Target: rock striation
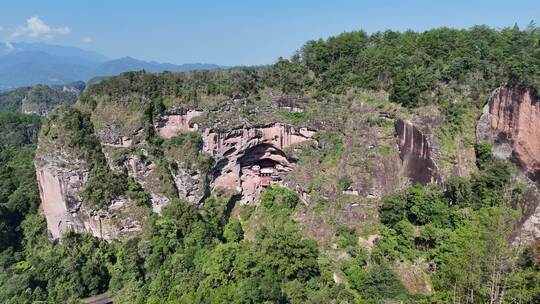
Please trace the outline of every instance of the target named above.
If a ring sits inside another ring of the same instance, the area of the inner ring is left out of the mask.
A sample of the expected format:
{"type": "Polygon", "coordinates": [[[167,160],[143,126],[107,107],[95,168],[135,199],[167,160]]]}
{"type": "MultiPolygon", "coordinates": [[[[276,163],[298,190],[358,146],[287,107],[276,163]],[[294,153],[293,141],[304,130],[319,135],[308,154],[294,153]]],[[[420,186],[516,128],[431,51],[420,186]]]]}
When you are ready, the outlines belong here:
{"type": "Polygon", "coordinates": [[[47,153],[38,148],[35,160],[36,172],[41,201],[40,209],[46,218],[49,233],[52,239],[60,238],[66,231],[86,232],[107,240],[122,238],[140,230],[142,223],[131,217],[119,217],[118,214],[126,213],[133,207],[126,197],[120,197],[113,201],[107,210],[92,210],[83,206],[80,193],[89,177],[89,167],[86,162],[75,157],[64,150],[60,149],[52,153],[47,153]]]}
{"type": "Polygon", "coordinates": [[[282,181],[286,174],[293,169],[296,160],[286,154],[285,149],[311,139],[316,132],[279,123],[258,127],[219,131],[207,128],[202,133],[202,147],[185,146],[181,138],[173,139],[177,134],[198,130],[197,126],[189,124],[193,117],[201,116],[202,112],[189,110],[172,110],[163,114],[154,125],[155,130],[164,140],[161,158],[149,152],[150,147],[135,123],[133,128],[125,128],[116,121],[111,122],[92,116],[94,127],[85,135],[85,141],[91,141],[96,147],[70,145],[82,130],[67,130],[62,123],[72,117],[63,115],[84,115],[76,110],[67,108],[54,115],[45,134],[41,134],[34,162],[41,196],[41,209],[47,220],[48,229],[52,238],[60,238],[65,231],[87,232],[106,240],[119,239],[137,234],[149,210],[146,206],[138,206],[124,194],[116,198],[103,209],[95,210],[85,204],[80,196],[91,174],[91,165],[99,153],[111,170],[124,174],[139,184],[148,195],[153,212],[159,213],[172,199],[179,198],[198,206],[213,189],[223,188],[240,194],[242,203],[254,202],[263,188],[282,181]],[[202,171],[197,162],[209,157],[201,154],[211,155],[215,161],[210,175],[202,171]],[[251,170],[255,167],[263,168],[256,172],[251,170]]]}
{"type": "MultiPolygon", "coordinates": [[[[540,99],[534,89],[521,85],[507,85],[494,90],[484,108],[483,113],[478,121],[476,132],[478,141],[487,141],[493,143],[493,152],[496,157],[513,161],[519,168],[524,175],[537,184],[540,182],[540,99]]],[[[529,185],[525,193],[521,204],[524,211],[514,237],[514,244],[531,242],[540,237],[540,195],[535,185],[529,185]]]]}
{"type": "MultiPolygon", "coordinates": [[[[213,180],[211,184],[211,189],[222,188],[238,191],[242,196],[241,202],[245,203],[254,202],[262,189],[263,185],[259,175],[251,170],[253,166],[263,167],[270,167],[278,173],[278,169],[286,174],[294,168],[295,161],[283,151],[291,146],[313,139],[315,132],[306,128],[296,128],[286,124],[278,123],[270,125],[253,128],[244,128],[223,132],[210,129],[205,129],[203,133],[203,151],[213,156],[216,162],[213,172],[213,180]]],[[[282,176],[276,179],[282,180],[282,176]]]]}
{"type": "Polygon", "coordinates": [[[540,100],[535,91],[530,88],[518,85],[508,85],[497,89],[492,94],[477,125],[477,137],[479,141],[491,141],[494,145],[494,152],[497,157],[513,160],[527,176],[536,181],[540,181],[540,100]]]}
{"type": "Polygon", "coordinates": [[[429,141],[424,134],[410,122],[398,118],[395,122],[395,129],[397,137],[400,154],[400,158],[402,159],[404,175],[409,178],[412,183],[418,183],[425,184],[439,181],[438,169],[431,155],[431,149],[429,141]]]}

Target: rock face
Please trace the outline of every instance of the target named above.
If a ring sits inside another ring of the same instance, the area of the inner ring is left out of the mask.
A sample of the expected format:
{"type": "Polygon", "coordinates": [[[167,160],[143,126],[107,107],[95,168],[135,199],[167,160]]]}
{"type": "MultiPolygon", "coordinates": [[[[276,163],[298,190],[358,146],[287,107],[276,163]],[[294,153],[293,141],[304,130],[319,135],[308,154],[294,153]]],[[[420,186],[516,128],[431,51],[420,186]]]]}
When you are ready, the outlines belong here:
{"type": "Polygon", "coordinates": [[[494,151],[495,155],[501,158],[509,158],[516,162],[525,174],[535,181],[540,181],[540,100],[536,94],[532,89],[521,86],[514,85],[512,86],[507,86],[496,89],[492,94],[477,125],[477,139],[483,141],[490,141],[494,143],[494,151]]]}
{"type": "MultiPolygon", "coordinates": [[[[535,91],[528,87],[517,85],[508,85],[496,89],[490,97],[477,124],[477,140],[482,141],[488,141],[493,143],[493,152],[496,157],[513,161],[527,177],[536,183],[540,182],[540,100],[535,91]]],[[[535,185],[530,185],[524,195],[524,199],[521,203],[524,213],[520,222],[513,243],[530,242],[540,237],[540,195],[535,185]]]]}
{"type": "Polygon", "coordinates": [[[203,113],[202,111],[190,110],[179,110],[162,116],[160,120],[155,126],[161,138],[170,138],[177,135],[178,133],[192,131],[197,131],[198,127],[196,124],[191,127],[189,123],[192,118],[202,115],[203,113]]]}
{"type": "Polygon", "coordinates": [[[201,202],[205,195],[207,189],[202,189],[206,184],[203,177],[201,173],[196,170],[189,170],[178,165],[176,170],[171,168],[171,174],[178,192],[178,196],[186,201],[191,203],[197,205],[201,202]]]}
{"type": "Polygon", "coordinates": [[[289,125],[277,123],[272,125],[256,128],[248,128],[238,129],[223,133],[209,129],[205,130],[203,134],[203,151],[212,155],[216,162],[213,173],[212,189],[221,188],[237,191],[242,194],[242,203],[249,203],[254,201],[262,189],[272,183],[282,181],[284,176],[294,168],[295,160],[287,156],[284,150],[289,147],[310,140],[316,132],[303,128],[297,129],[289,125]]]}
{"type": "MultiPolygon", "coordinates": [[[[145,149],[140,149],[138,153],[130,154],[126,156],[116,164],[111,160],[111,156],[114,152],[107,149],[104,151],[109,164],[115,171],[122,171],[126,172],[128,176],[133,178],[137,182],[150,194],[150,201],[153,211],[157,213],[161,212],[162,207],[166,206],[171,201],[161,193],[149,190],[148,184],[155,180],[152,175],[156,169],[156,163],[152,160],[145,149]]],[[[110,147],[112,145],[106,145],[110,147]]]]}
{"type": "Polygon", "coordinates": [[[529,215],[525,217],[524,221],[521,224],[519,231],[519,235],[516,236],[515,241],[517,243],[524,243],[526,244],[531,243],[535,240],[540,239],[540,205],[537,200],[533,211],[529,215]]]}
{"type": "MultiPolygon", "coordinates": [[[[53,238],[60,237],[63,231],[70,228],[74,230],[93,230],[94,223],[89,222],[86,226],[73,215],[80,209],[81,205],[79,194],[80,189],[86,182],[89,173],[88,166],[82,162],[71,161],[68,155],[64,155],[63,160],[59,157],[55,158],[51,158],[37,154],[35,161],[37,177],[41,199],[41,208],[47,220],[48,228],[53,238]]],[[[101,234],[99,230],[95,232],[101,234]]]]}
{"type": "Polygon", "coordinates": [[[130,137],[124,136],[120,137],[118,137],[113,140],[113,143],[102,142],[102,145],[114,147],[121,147],[125,148],[129,147],[133,144],[133,140],[130,137]]]}
{"type": "MultiPolygon", "coordinates": [[[[62,111],[50,122],[55,135],[41,135],[35,160],[42,204],[41,209],[46,218],[51,237],[58,238],[67,230],[90,233],[106,240],[119,239],[133,235],[139,232],[148,211],[146,206],[138,206],[124,195],[120,195],[101,210],[94,210],[83,202],[80,195],[89,178],[92,158],[102,153],[110,169],[125,174],[141,185],[148,194],[152,210],[157,213],[173,199],[177,197],[197,206],[215,187],[239,192],[244,203],[253,202],[263,188],[275,183],[281,183],[283,179],[294,167],[296,160],[288,156],[285,151],[288,147],[311,139],[315,133],[309,130],[278,123],[255,128],[244,128],[223,132],[206,129],[202,133],[203,144],[201,152],[197,147],[187,146],[173,140],[164,144],[164,161],[151,154],[143,133],[138,128],[122,128],[116,120],[112,123],[103,119],[92,123],[97,127],[86,137],[94,139],[97,146],[89,160],[88,147],[66,146],[74,132],[64,132],[65,127],[59,123],[64,120],[62,111]],[[197,162],[204,157],[201,153],[212,155],[216,162],[211,171],[212,176],[202,172],[197,162]]],[[[198,130],[196,126],[190,126],[191,119],[203,113],[198,111],[179,110],[165,113],[154,126],[158,134],[165,139],[173,137],[180,133],[198,130]]]]}
{"type": "Polygon", "coordinates": [[[129,217],[118,217],[117,213],[122,213],[132,207],[129,201],[124,197],[117,198],[106,211],[94,211],[84,207],[79,194],[88,179],[89,169],[87,164],[62,150],[57,151],[53,154],[45,153],[38,149],[35,160],[36,171],[41,200],[41,210],[46,217],[48,229],[51,237],[55,239],[60,238],[65,231],[70,230],[77,232],[87,232],[104,239],[110,240],[124,237],[141,230],[141,223],[129,217]]]}
{"type": "Polygon", "coordinates": [[[515,229],[513,237],[513,243],[518,245],[521,244],[529,244],[536,240],[540,239],[540,194],[536,185],[535,186],[531,181],[528,186],[521,196],[517,200],[512,203],[521,207],[523,211],[523,215],[520,220],[517,226],[520,229],[515,229]]]}
{"type": "Polygon", "coordinates": [[[439,177],[436,165],[431,156],[431,150],[429,142],[425,136],[411,123],[404,120],[398,119],[395,123],[395,127],[400,153],[400,157],[403,162],[403,166],[404,174],[410,179],[412,183],[417,183],[425,184],[438,181],[439,177]]]}

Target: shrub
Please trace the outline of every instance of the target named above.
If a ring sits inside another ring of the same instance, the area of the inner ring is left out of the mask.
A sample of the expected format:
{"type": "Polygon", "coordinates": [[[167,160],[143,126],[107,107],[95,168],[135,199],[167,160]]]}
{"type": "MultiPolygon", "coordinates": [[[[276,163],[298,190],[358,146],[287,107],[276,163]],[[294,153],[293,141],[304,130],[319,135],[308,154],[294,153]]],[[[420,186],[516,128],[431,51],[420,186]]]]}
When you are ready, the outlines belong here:
{"type": "Polygon", "coordinates": [[[135,202],[138,206],[147,206],[149,202],[150,198],[149,193],[145,192],[141,185],[135,181],[132,177],[128,177],[128,183],[127,192],[128,198],[135,202]]]}
{"type": "Polygon", "coordinates": [[[347,226],[343,225],[339,225],[336,230],[337,244],[338,248],[342,249],[346,249],[350,246],[355,246],[357,242],[356,234],[355,230],[347,226]]]}
{"type": "Polygon", "coordinates": [[[399,278],[391,268],[383,264],[384,265],[375,265],[371,267],[363,279],[357,287],[362,297],[379,302],[382,302],[386,299],[396,299],[400,297],[405,297],[407,293],[399,278]]]}
{"type": "Polygon", "coordinates": [[[243,239],[244,235],[244,232],[241,223],[237,220],[230,220],[225,226],[224,228],[223,235],[227,242],[237,242],[243,239]]]}
{"type": "Polygon", "coordinates": [[[261,199],[260,200],[263,207],[267,209],[277,208],[294,209],[299,202],[299,198],[297,194],[288,189],[276,186],[272,186],[264,191],[261,195],[261,199]]]}
{"type": "Polygon", "coordinates": [[[81,192],[81,197],[84,203],[86,203],[88,207],[96,209],[102,209],[108,206],[112,200],[125,193],[128,189],[128,185],[126,177],[122,174],[114,172],[109,168],[107,164],[100,162],[96,162],[93,166],[86,184],[81,192]]]}
{"type": "Polygon", "coordinates": [[[492,144],[488,142],[481,142],[475,144],[476,163],[478,167],[478,168],[482,169],[486,167],[485,166],[490,164],[492,159],[493,159],[492,144]]]}
{"type": "Polygon", "coordinates": [[[466,207],[472,204],[473,195],[471,181],[463,177],[457,176],[449,178],[446,187],[445,196],[448,198],[450,205],[456,205],[462,207],[466,207]]]}
{"type": "Polygon", "coordinates": [[[340,177],[337,184],[339,190],[343,191],[347,189],[351,186],[353,181],[352,180],[350,176],[346,175],[341,177],[340,177]]]}

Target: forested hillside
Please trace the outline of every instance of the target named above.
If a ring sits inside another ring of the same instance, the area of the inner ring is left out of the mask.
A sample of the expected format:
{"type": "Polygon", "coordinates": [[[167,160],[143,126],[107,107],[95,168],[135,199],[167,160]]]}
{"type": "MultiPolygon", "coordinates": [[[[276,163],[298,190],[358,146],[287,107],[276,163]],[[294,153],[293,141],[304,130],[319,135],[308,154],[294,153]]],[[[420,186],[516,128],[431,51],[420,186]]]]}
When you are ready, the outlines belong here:
{"type": "Polygon", "coordinates": [[[84,82],[75,82],[61,86],[52,86],[38,85],[31,87],[23,87],[3,92],[0,92],[0,112],[22,112],[28,114],[46,115],[55,107],[62,104],[73,104],[77,99],[81,91],[84,90],[85,86],[84,82]]]}
{"type": "MultiPolygon", "coordinates": [[[[522,236],[534,216],[539,205],[538,176],[524,171],[524,160],[502,155],[498,142],[478,140],[477,124],[498,87],[531,92],[530,102],[534,108],[540,87],[540,29],[532,24],[522,31],[516,27],[499,30],[479,26],[464,30],[443,28],[420,32],[349,32],[325,40],[309,41],[289,59],[280,59],[272,66],[183,73],[128,72],[87,87],[74,105],[61,105],[43,123],[36,153],[37,133],[42,121],[34,116],[10,113],[0,114],[0,301],[4,303],[76,303],[82,298],[110,291],[116,303],[540,303],[540,235],[522,236]],[[74,208],[68,220],[90,225],[97,217],[100,229],[82,232],[66,227],[60,240],[52,238],[44,216],[38,211],[40,189],[45,202],[47,178],[36,181],[35,168],[40,175],[57,173],[59,188],[69,194],[64,209],[74,208]],[[256,202],[246,201],[245,169],[263,166],[272,159],[288,172],[283,180],[255,195],[256,202]],[[169,136],[167,126],[175,119],[183,119],[193,113],[181,130],[169,136]],[[103,237],[105,220],[121,235],[128,232],[128,237],[103,237]],[[224,167],[239,171],[234,180],[224,167]],[[224,187],[232,180],[245,188],[231,187],[224,187]],[[280,144],[268,144],[279,136],[280,144]]],[[[6,110],[17,110],[18,104],[7,102],[6,110]]],[[[520,99],[516,92],[507,98],[520,99]]]]}

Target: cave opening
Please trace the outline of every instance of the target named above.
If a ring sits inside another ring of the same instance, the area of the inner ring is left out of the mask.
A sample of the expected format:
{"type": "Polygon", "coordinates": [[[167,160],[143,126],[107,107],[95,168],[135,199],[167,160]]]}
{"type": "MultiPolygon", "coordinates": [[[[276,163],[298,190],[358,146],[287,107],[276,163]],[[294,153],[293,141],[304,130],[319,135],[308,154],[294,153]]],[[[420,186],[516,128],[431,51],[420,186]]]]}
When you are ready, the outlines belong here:
{"type": "Polygon", "coordinates": [[[280,184],[289,172],[293,170],[294,161],[290,158],[280,149],[270,144],[260,144],[245,151],[244,155],[237,160],[240,167],[240,185],[242,189],[242,195],[244,203],[254,202],[262,190],[275,184],[280,184]]]}

